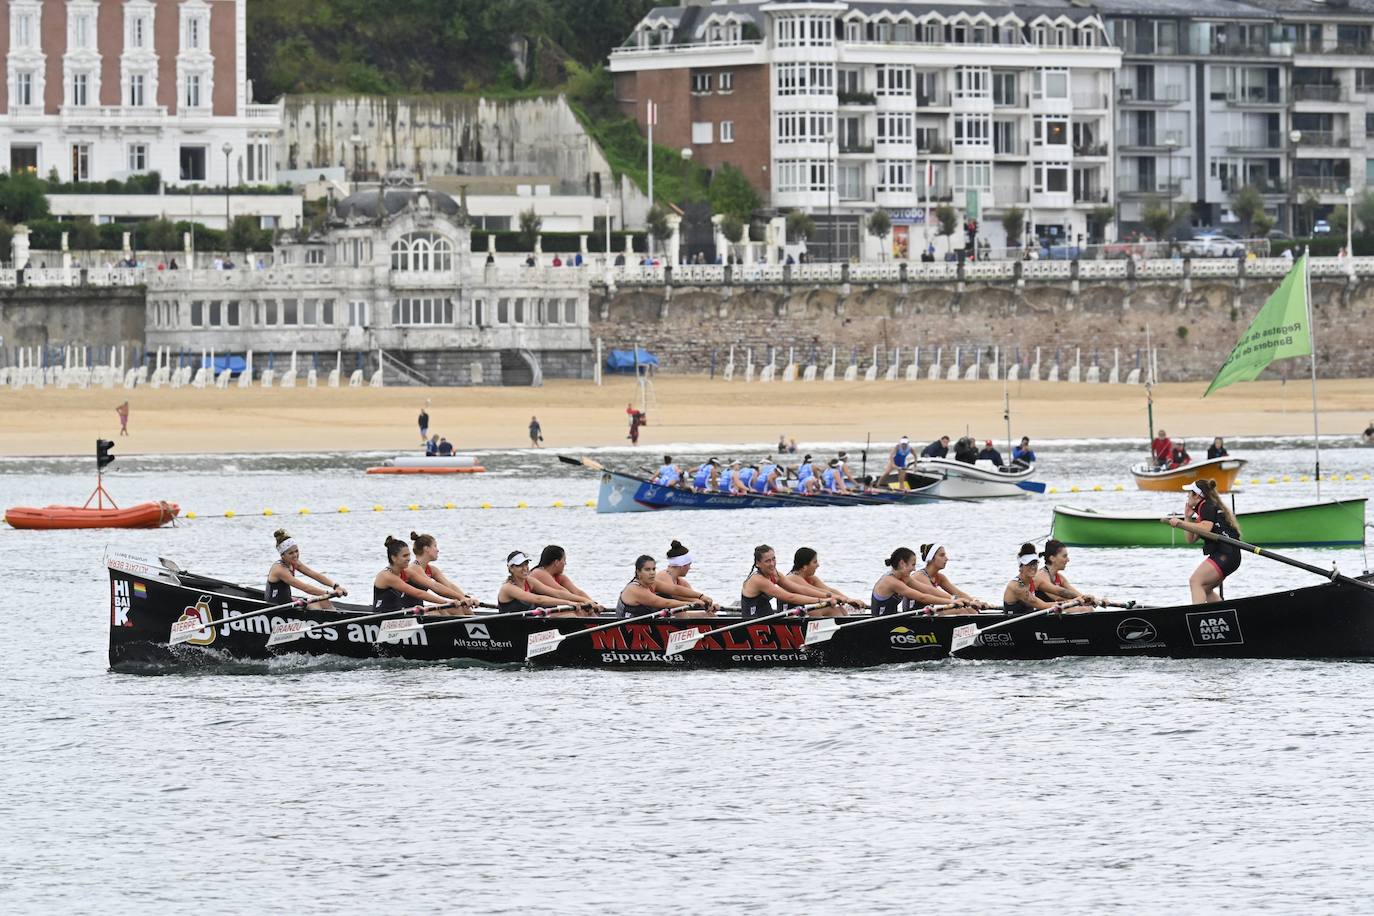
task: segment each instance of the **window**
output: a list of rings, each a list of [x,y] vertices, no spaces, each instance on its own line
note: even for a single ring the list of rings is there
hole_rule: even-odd
[[[792,112],[777,115],[776,142],[780,144],[803,143],[826,143],[834,128],[834,115],[830,113],[816,112]]]
[[[16,15],[14,26],[14,40],[16,48],[24,49],[33,47],[34,35],[34,20],[31,12],[21,12]]]
[[[299,303],[297,299],[293,298],[281,300],[282,310],[282,319],[281,323],[284,325],[294,326],[299,324]]]
[[[269,145],[265,143],[248,143],[246,150],[246,180],[250,183],[263,183],[270,179],[269,163],[270,149]]]
[[[201,49],[203,44],[203,24],[201,18],[197,16],[191,16],[187,21],[185,40],[185,48],[195,50]]]
[[[451,243],[441,236],[431,233],[418,232],[411,233],[396,240],[391,247],[391,271],[446,272],[453,270],[453,251]]]
[[[1034,142],[1039,145],[1067,145],[1069,133],[1068,128],[1068,120],[1064,118],[1049,118],[1037,116],[1034,120]]]
[[[955,161],[954,166],[954,190],[959,191],[970,189],[986,189],[991,187],[992,166],[990,162],[963,162]]]
[[[959,98],[988,98],[990,94],[991,71],[987,68],[960,67],[955,70],[955,84],[954,95]]]
[[[321,299],[320,304],[321,316],[320,323],[325,326],[332,326],[334,323],[334,299]]]
[[[87,14],[78,14],[73,17],[72,28],[72,40],[75,48],[83,50],[91,47],[91,16]]]
[[[205,315],[204,302],[195,299],[191,304],[191,327],[203,327],[205,324]]]
[[[881,192],[911,193],[913,189],[913,175],[912,162],[908,160],[879,160],[878,165],[879,182],[877,190]]]
[[[326,261],[325,250],[318,247],[306,248],[304,264],[317,266],[324,265]]]
[[[834,93],[835,69],[833,65],[817,64],[781,64],[774,67],[777,77],[777,94],[781,96],[798,95],[829,95]]]
[[[722,121],[720,124],[720,143],[734,143],[733,125],[733,121]]]
[[[713,126],[712,122],[692,122],[692,144],[709,144],[713,142]]]
[[[351,300],[349,303],[349,320],[348,322],[350,327],[366,327],[368,323],[368,316],[369,309],[367,301]]]
[[[991,144],[990,119],[988,115],[957,115],[954,120],[954,141],[955,145],[974,146],[987,146]]]
[[[992,75],[994,104],[1000,106],[1018,106],[1018,101],[1016,87],[1016,73],[997,72]]]
[[[225,303],[225,324],[232,327],[236,327],[240,324],[239,317],[239,301],[229,301]]]
[[[312,298],[303,300],[302,305],[302,325],[307,326],[313,326],[317,323],[318,315],[318,301]]]
[[[201,76],[198,74],[188,74],[185,79],[185,90],[184,103],[187,108],[197,108],[201,107]]]
[[[143,107],[145,102],[145,76],[142,74],[132,74],[129,78],[129,88],[128,103],[130,107]]]
[[[132,48],[139,49],[143,49],[147,47],[148,24],[146,16],[136,16],[132,18],[130,25],[130,39],[129,44]]]
[[[578,303],[576,299],[566,299],[564,302],[564,323],[572,325],[577,323],[577,307]]]
[[[863,185],[863,167],[859,165],[846,165],[838,167],[838,177],[836,192],[840,200],[855,200],[860,199],[864,196]]]
[[[1034,190],[1039,193],[1068,193],[1068,185],[1069,167],[1067,163],[1037,163],[1034,169],[1035,182]]]
[[[33,144],[10,144],[10,166],[9,171],[13,174],[27,173],[34,174],[38,173],[38,146]]]
[[[179,154],[180,173],[180,179],[184,181],[205,181],[206,175],[207,146],[181,146]]]
[[[485,301],[481,299],[474,299],[471,317],[471,322],[474,327],[482,327],[485,323],[486,314]]]
[[[692,92],[698,94],[705,93],[709,93],[711,89],[711,74],[707,73],[692,73]]]
[[[806,160],[778,160],[776,166],[775,182],[779,193],[827,192],[830,188],[831,164],[828,160]]]
[[[912,76],[912,68],[904,66],[895,66],[879,65],[876,69],[877,84],[876,95],[881,96],[908,96],[912,94],[913,81]]]
[[[514,300],[513,322],[516,324],[524,324],[526,319],[525,308],[525,303],[527,301],[523,298],[518,298]]]
[[[74,73],[72,77],[70,103],[76,107],[84,107],[88,105],[89,93],[89,76],[85,73]]]
[[[17,71],[15,75],[14,102],[15,106],[30,106],[34,104],[33,84],[34,78],[32,71]]]
[[[278,314],[278,302],[274,299],[269,299],[264,301],[264,324],[269,326],[277,324]]]
[[[510,320],[509,315],[509,308],[510,300],[506,298],[498,299],[496,323],[501,324],[508,324]]]
[[[128,171],[139,173],[143,172],[147,170],[148,149],[146,144],[130,144],[128,148],[127,165]]]
[[[71,159],[72,171],[71,176],[73,181],[88,181],[90,176],[90,146],[86,144],[71,144]]]
[[[880,113],[877,117],[877,142],[882,143],[910,143],[913,137],[913,118],[911,114],[889,113]]]
[[[219,327],[222,323],[222,313],[221,302],[218,300],[212,300],[209,304],[209,326],[214,327]]]
[[[730,94],[733,90],[733,72],[723,72],[718,75],[718,91],[722,94]]]
[[[1069,98],[1069,91],[1068,74],[1066,70],[1039,69],[1035,72],[1033,82],[1033,94],[1035,98],[1064,100]]]

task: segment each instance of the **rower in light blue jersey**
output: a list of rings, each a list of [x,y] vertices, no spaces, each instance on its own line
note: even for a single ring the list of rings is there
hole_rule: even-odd
[[[753,483],[759,473],[759,467],[752,465],[740,470],[737,476],[738,481],[746,491],[753,491]]]
[[[840,494],[846,494],[848,490],[844,483],[838,459],[831,459],[828,466],[821,475],[822,489],[826,492]]]
[[[653,479],[653,483],[660,486],[679,486],[683,478],[682,469],[674,463],[670,455],[665,455],[663,464]]]
[[[717,470],[717,459],[712,458],[695,469],[693,477],[693,487],[700,491],[712,488]]]
[[[758,494],[767,494],[776,492],[780,489],[779,482],[783,469],[777,464],[765,461],[754,479],[752,489]]]

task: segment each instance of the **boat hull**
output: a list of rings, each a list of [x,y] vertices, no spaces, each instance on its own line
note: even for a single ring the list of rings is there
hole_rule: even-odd
[[[459,468],[473,468],[479,466],[475,455],[425,456],[403,455],[384,461],[383,466],[399,468],[432,468],[436,467]]]
[[[1239,514],[1238,519],[1246,541],[1264,547],[1334,547],[1363,545],[1365,538],[1366,498],[1287,507]],[[1102,513],[1061,506],[1055,506],[1051,537],[1071,546],[1098,547],[1186,547],[1197,549],[1197,543],[1188,544],[1185,532],[1160,523],[1158,515],[1133,515]]]
[[[447,467],[411,467],[379,466],[366,469],[366,473],[372,475],[447,474],[469,474],[484,473],[486,469],[481,466]]]
[[[597,503],[597,513],[616,513],[654,511],[668,509],[727,510],[813,506],[913,504],[937,501],[931,498],[931,489],[860,495],[821,494],[810,496],[790,494],[766,495],[759,494],[741,495],[697,492],[693,490],[661,486],[640,478],[605,470],[601,477]]]
[[[1163,471],[1153,470],[1144,465],[1132,466],[1131,472],[1139,489],[1149,491],[1179,492],[1187,484],[1203,479],[1213,479],[1219,492],[1229,492],[1247,460],[1227,457],[1191,463],[1175,469]]]
[[[1020,497],[1028,495],[1028,489],[1021,484],[1030,482],[1035,470],[1034,465],[1014,470],[999,470],[989,462],[974,464],[948,459],[922,458],[917,461],[915,468],[917,473],[940,478],[932,487],[931,492],[945,498],[977,499],[982,498]]]
[[[161,502],[149,502],[118,509],[93,509],[73,506],[17,507],[6,510],[4,519],[12,528],[32,530],[123,528],[155,528],[172,522],[179,514],[179,506],[173,503]]]

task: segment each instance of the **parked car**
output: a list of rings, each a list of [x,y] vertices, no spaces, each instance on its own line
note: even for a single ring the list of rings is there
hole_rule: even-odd
[[[1217,233],[1212,234],[1197,234],[1180,243],[1180,249],[1182,254],[1187,257],[1223,257],[1232,258],[1242,256],[1245,252],[1244,244]]]
[[[1324,219],[1319,219],[1314,222],[1312,230],[1312,235],[1329,235],[1331,231],[1330,223]]]

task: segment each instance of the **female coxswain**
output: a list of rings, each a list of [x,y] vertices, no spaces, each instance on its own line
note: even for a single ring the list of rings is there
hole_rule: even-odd
[[[796,549],[791,570],[780,577],[780,585],[799,594],[811,595],[813,600],[834,597],[843,605],[858,608],[868,608],[867,603],[847,596],[819,579],[817,573],[820,563],[817,551],[809,546]]]
[[[561,599],[563,603],[580,604],[583,609],[581,613],[589,616],[604,612],[605,608],[574,584],[566,574],[566,551],[559,545],[548,545],[542,550],[538,563],[529,575],[528,584],[533,591],[544,596]]]
[[[941,543],[922,544],[919,549],[919,556],[922,565],[914,571],[912,578],[914,585],[926,584],[935,590],[966,602],[981,609],[989,609],[991,605],[979,599],[974,598],[954,585],[944,571],[948,563],[948,553],[946,547]]]
[[[473,612],[469,609],[477,605],[477,599],[468,596],[435,565],[439,552],[436,539],[431,535],[411,531],[412,560],[407,569],[407,581],[414,586],[459,602],[457,606],[435,613],[452,616],[468,616]]]
[[[385,543],[388,565],[374,577],[372,609],[377,612],[402,610],[418,606],[427,601],[439,604],[447,604],[449,599],[427,589],[418,587],[409,581],[409,567],[412,560],[411,548],[404,541],[387,536]]]
[[[323,574],[315,571],[301,562],[299,545],[284,529],[278,529],[274,534],[278,558],[272,565],[267,576],[264,598],[268,605],[286,604],[292,600],[292,587],[313,596],[332,595],[338,597],[347,596],[347,590]],[[325,601],[312,605],[320,609],[332,609],[331,602]],[[302,580],[302,576],[312,579],[326,587],[321,589]]]
[[[564,607],[578,603],[537,593],[530,585],[530,558],[521,551],[514,551],[507,555],[508,577],[498,591],[497,602],[500,613],[508,613],[532,610],[536,608]],[[566,610],[552,612],[547,616],[580,616],[580,607],[573,607]]]
[[[1018,574],[1004,589],[1003,610],[1014,615],[1055,608],[1056,602],[1042,600],[1036,593],[1035,588],[1036,576],[1039,569],[1039,556],[1033,544],[1027,543],[1022,545],[1018,555]],[[1090,606],[1066,610],[1071,613],[1090,611]]]
[[[700,602],[684,602],[680,597],[667,597],[658,592],[656,583],[657,571],[655,558],[648,555],[641,555],[636,559],[634,576],[622,590],[617,600],[616,615],[622,619],[645,616],[659,610],[689,606],[673,614],[676,618],[697,618],[715,616],[712,611],[701,608]]]
[[[692,587],[686,578],[691,569],[694,560],[689,550],[677,540],[673,540],[667,552],[667,560],[665,568],[657,571],[655,582],[656,593],[659,595],[703,604],[706,610],[716,612],[720,610],[719,604],[708,596]]]
[[[946,614],[977,613],[976,608],[964,607],[958,598],[926,582],[912,578],[918,561],[915,552],[905,546],[895,549],[886,562],[888,569],[873,586],[871,599],[872,613],[879,616],[888,615],[915,608],[948,604],[961,604],[937,613]]]
[[[1100,603],[1093,596],[1082,593],[1072,586],[1063,575],[1063,570],[1069,561],[1069,555],[1066,545],[1056,539],[1049,539],[1042,553],[1044,564],[1037,572],[1034,579],[1034,588],[1038,598],[1044,601],[1060,601],[1081,598],[1090,603]]]
[[[1184,519],[1173,516],[1161,520],[1166,523],[1187,533],[1188,544],[1199,540],[1199,533],[1211,533],[1239,539],[1241,535],[1237,520],[1218,494],[1215,481],[1203,479],[1184,486],[1187,499]],[[1203,549],[1204,559],[1189,579],[1192,601],[1196,604],[1222,601],[1219,590],[1224,579],[1238,569],[1241,561],[1241,551],[1233,545],[1204,539]]]
[[[839,599],[834,597],[820,598],[794,591],[783,586],[777,567],[775,550],[767,545],[760,545],[754,549],[754,562],[750,572],[743,584],[741,592],[741,615],[745,619],[776,613],[770,599],[776,599],[783,605],[797,607],[820,603],[826,606],[809,610],[807,616],[836,616],[842,613],[838,609]]]

